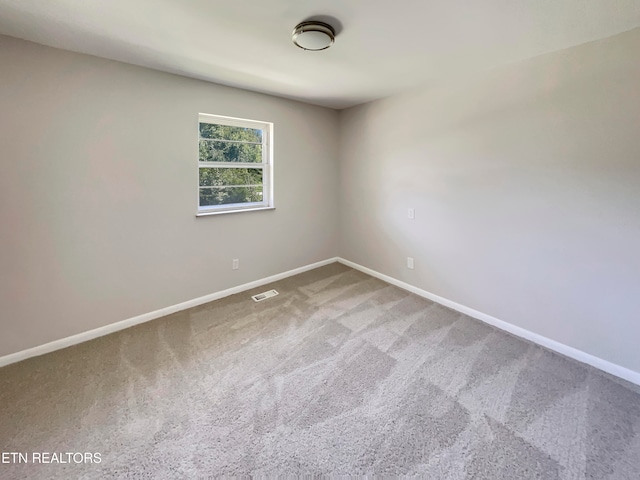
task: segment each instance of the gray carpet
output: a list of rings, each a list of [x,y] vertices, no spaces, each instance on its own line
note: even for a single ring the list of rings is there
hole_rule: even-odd
[[[100,464],[0,464],[0,478],[192,478],[197,476],[280,475],[410,475],[439,479],[556,479],[640,479],[640,396],[633,386],[511,336],[465,316],[337,263],[77,346],[0,369],[0,450],[13,452],[100,452]],[[256,305],[248,296],[275,287],[281,295]]]

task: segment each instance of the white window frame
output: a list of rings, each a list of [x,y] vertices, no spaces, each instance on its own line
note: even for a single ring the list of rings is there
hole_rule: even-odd
[[[246,162],[201,162],[198,155],[198,163],[197,216],[202,216],[249,211],[274,209],[273,188],[273,123],[218,115],[200,113],[198,127],[198,143],[200,139],[200,123],[206,123],[262,130],[262,163]],[[258,202],[205,206],[200,205],[200,179],[200,168],[219,168],[221,167],[234,168],[261,168],[263,172],[263,202]]]

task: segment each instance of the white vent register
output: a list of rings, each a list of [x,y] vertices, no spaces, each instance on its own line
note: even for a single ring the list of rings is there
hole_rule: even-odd
[[[271,290],[266,292],[258,294],[257,294],[251,297],[255,302],[259,302],[264,300],[275,296],[279,293],[275,290]]]

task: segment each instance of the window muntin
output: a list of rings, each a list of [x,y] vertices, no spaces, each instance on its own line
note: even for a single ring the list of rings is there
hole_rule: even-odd
[[[199,119],[199,188],[198,213],[202,214],[272,207],[272,170],[271,151],[272,123],[262,122],[210,115],[200,114]]]

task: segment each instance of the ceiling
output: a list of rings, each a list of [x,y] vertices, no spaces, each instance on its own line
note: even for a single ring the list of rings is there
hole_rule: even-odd
[[[0,33],[72,51],[86,53],[192,77],[340,109],[455,75],[466,75],[616,34],[640,26],[640,0],[232,0],[0,0]],[[303,51],[292,44],[291,33],[295,24],[308,19],[320,19],[332,24],[338,33],[334,47],[320,52]]]

